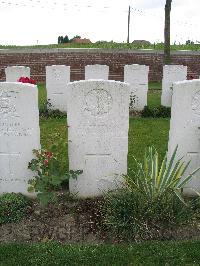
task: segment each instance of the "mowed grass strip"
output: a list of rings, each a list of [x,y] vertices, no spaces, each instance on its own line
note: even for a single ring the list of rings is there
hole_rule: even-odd
[[[152,108],[161,106],[161,91],[157,90],[158,91],[153,91],[149,90],[148,93],[147,106]]]
[[[14,266],[49,265],[120,265],[118,266],[125,265],[199,265],[200,259],[200,241],[196,242],[151,242],[129,245],[63,245],[56,243],[30,244],[32,245],[24,244],[8,244],[0,246],[0,266]]]
[[[162,82],[152,81],[150,81],[148,85],[149,90],[161,90],[162,88]]]

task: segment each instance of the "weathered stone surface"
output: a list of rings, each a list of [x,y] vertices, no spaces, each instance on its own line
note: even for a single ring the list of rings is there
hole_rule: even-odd
[[[30,79],[30,69],[29,67],[21,66],[11,66],[13,67],[8,67],[5,69],[6,77],[6,81],[9,82],[17,82],[20,77],[29,77]]]
[[[128,134],[129,122],[129,88],[128,84],[119,82],[111,81],[90,80],[71,83],[67,86],[68,98],[68,116],[67,118],[69,127],[68,131],[69,147],[68,145],[69,157],[69,166],[71,170],[83,170],[83,174],[79,175],[77,180],[70,180],[70,192],[74,193],[81,197],[99,196],[105,191],[121,186],[122,179],[121,175],[127,173]]]
[[[33,177],[33,175],[31,171],[27,169],[28,163],[33,157],[32,149],[40,149],[40,135],[39,122],[38,99],[38,95],[37,86],[23,83],[11,83],[5,82],[0,84],[0,194],[7,192],[19,192],[25,194],[30,195],[27,191],[27,183],[29,179]]]
[[[183,81],[187,79],[187,66],[179,65],[165,65],[163,68],[162,90],[161,100],[161,104],[164,106],[169,107],[171,107],[172,95],[172,86],[174,82]]]
[[[69,66],[61,65],[55,65],[51,66],[46,66],[46,80],[47,98],[50,104],[51,104],[50,108],[54,110],[57,109],[61,111],[67,112],[67,106],[66,91],[67,85],[70,81],[70,68]]]
[[[139,111],[143,110],[145,105],[147,105],[148,82],[148,80],[149,66],[134,64],[132,65],[125,65],[124,70],[124,81],[130,84],[130,110],[134,110]]]
[[[106,65],[102,65],[96,64],[94,65],[89,65],[85,66],[85,80],[92,79],[99,79],[108,80],[109,72],[109,67]]]
[[[185,162],[191,161],[188,169],[186,175],[199,167],[200,167],[200,80],[192,80],[190,81],[186,81],[174,83],[173,87],[172,106],[172,112],[171,116],[169,137],[168,150],[168,157],[170,157],[175,149],[176,145],[178,145],[178,150],[177,159],[182,157]],[[188,186],[197,190],[200,192],[200,170],[195,176]],[[189,189],[185,189],[185,193],[190,194],[196,194]]]

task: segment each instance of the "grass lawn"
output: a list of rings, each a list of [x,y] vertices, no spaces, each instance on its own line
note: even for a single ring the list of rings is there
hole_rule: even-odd
[[[39,83],[38,85],[37,83],[38,89],[39,104],[39,108],[41,108],[45,105],[47,98],[47,96],[45,84]]]
[[[148,100],[147,105],[150,107],[157,107],[161,105],[161,91],[157,90],[158,91],[153,91],[149,90],[148,93]]]
[[[161,90],[162,88],[162,82],[156,82],[152,81],[154,82],[149,82],[149,90]]]
[[[54,243],[34,244],[30,245],[20,244],[9,244],[0,246],[0,266],[21,266],[54,265],[58,265],[62,266],[67,265],[120,265],[118,266],[127,265],[199,265],[200,259],[200,241],[196,242],[152,242],[130,245],[92,245],[94,246],[86,245],[85,246],[79,245],[62,245]]]

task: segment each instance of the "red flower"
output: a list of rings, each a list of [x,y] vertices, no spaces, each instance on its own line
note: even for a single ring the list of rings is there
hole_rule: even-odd
[[[49,158],[51,158],[53,155],[53,153],[49,151],[45,152],[45,155]]]
[[[44,161],[44,165],[47,166],[49,162],[46,158]]]
[[[36,81],[35,80],[30,78],[30,83],[36,85]]]
[[[18,80],[18,82],[27,83],[33,84],[36,85],[36,81],[28,77],[20,77]]]

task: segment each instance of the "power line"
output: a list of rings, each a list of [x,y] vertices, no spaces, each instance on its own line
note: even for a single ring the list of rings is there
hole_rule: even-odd
[[[107,5],[103,5],[102,7],[97,6],[92,3],[94,1],[88,1],[84,3],[86,4],[80,4],[80,1],[69,3],[52,0],[51,2],[48,0],[49,1],[43,0],[28,0],[24,1],[24,0],[16,2],[11,2],[11,0],[5,1],[7,0],[0,0],[0,4],[2,5],[13,6],[20,8],[26,8],[26,7],[46,9],[53,10],[53,11],[62,8],[63,11],[68,11],[72,12],[71,8],[75,9],[73,11],[79,12],[83,12],[83,9],[96,9],[96,12],[103,12],[112,11],[114,7],[112,6]],[[160,19],[164,19],[163,15],[158,15],[156,12],[148,11],[131,6],[130,7],[131,11],[129,15],[137,13],[143,16],[149,16],[156,17]],[[172,21],[177,24],[181,26],[198,27],[199,25],[186,21],[178,20],[174,20],[172,15]],[[118,12],[123,13],[127,13],[127,10],[118,10]],[[164,13],[164,8],[163,11]]]
[[[14,3],[15,2],[0,1],[0,4],[8,5],[10,6],[27,7],[41,7],[42,4],[42,7],[53,9],[62,7],[63,8],[67,7],[72,8],[70,7],[89,8],[96,8],[96,6],[92,5],[90,2],[83,5],[81,4],[73,4],[69,3],[53,2],[49,3],[49,1],[41,1],[37,0],[37,1],[30,0],[26,0],[26,2]],[[102,9],[110,9],[114,7],[108,6],[103,6]]]

